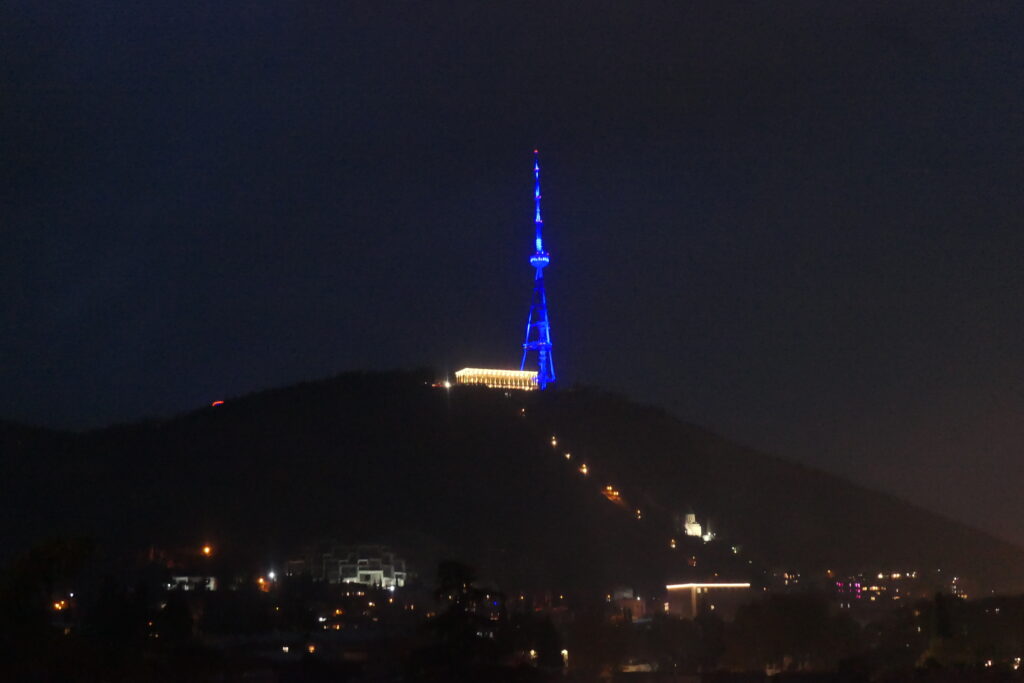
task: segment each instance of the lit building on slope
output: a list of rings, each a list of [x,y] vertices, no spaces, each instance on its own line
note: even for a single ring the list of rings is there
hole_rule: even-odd
[[[683,528],[686,535],[700,537],[703,535],[701,524],[696,521],[696,514],[690,513],[685,516],[685,520],[683,523]]]
[[[331,584],[351,583],[377,587],[392,590],[405,586],[408,576],[405,561],[388,548],[380,545],[352,546],[333,545],[318,551],[308,551],[305,557],[291,560],[287,565],[287,574],[291,576],[304,574],[308,574],[316,581],[324,581]]]
[[[478,385],[496,389],[529,390],[535,390],[539,388],[536,371],[469,368],[465,368],[455,373],[456,383],[460,385]]]
[[[709,542],[715,538],[715,533],[711,531],[710,522],[705,526],[702,526],[697,520],[695,513],[687,513],[685,516],[681,515],[676,515],[674,520],[677,531],[683,533],[687,536],[700,538],[705,542]]]
[[[693,582],[666,586],[667,594],[663,609],[666,613],[683,618],[692,619],[704,612],[714,612],[724,620],[731,620],[739,606],[751,598],[751,584],[746,582]]]

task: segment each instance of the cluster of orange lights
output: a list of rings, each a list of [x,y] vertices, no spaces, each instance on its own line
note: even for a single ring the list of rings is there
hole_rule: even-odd
[[[62,611],[68,607],[68,602],[62,599],[53,603],[53,609],[56,611]]]
[[[611,485],[607,485],[603,490],[602,493],[608,500],[613,502],[618,503],[622,502],[620,491]]]

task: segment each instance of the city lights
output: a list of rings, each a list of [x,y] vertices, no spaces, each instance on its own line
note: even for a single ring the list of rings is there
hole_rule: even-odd
[[[750,588],[751,584],[738,582],[732,583],[723,582],[725,583],[695,583],[671,584],[666,586],[666,590],[700,589],[713,588]]]
[[[97,17],[22,3],[11,13],[0,128],[15,144],[0,160],[6,171],[11,257],[0,261],[8,309],[0,425],[6,508],[0,580],[0,680],[75,679],[345,680],[369,682],[619,683],[876,681],[1024,683],[1024,525],[1020,503],[1022,267],[1020,130],[1021,3],[819,3],[746,12],[680,3],[600,3],[560,8],[418,5],[327,3],[309,10],[135,8]],[[561,340],[557,380],[552,337]]]

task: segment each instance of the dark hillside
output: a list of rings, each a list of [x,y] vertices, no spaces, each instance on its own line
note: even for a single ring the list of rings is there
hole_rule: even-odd
[[[382,541],[403,548],[424,567],[441,555],[467,559],[507,587],[572,586],[600,590],[619,583],[649,587],[702,571],[717,563],[712,548],[700,549],[702,563],[695,570],[685,564],[690,551],[669,549],[673,513],[694,511],[710,518],[723,546],[742,544],[746,556],[776,566],[864,568],[943,566],[1005,586],[1014,582],[1024,555],[1016,548],[898,501],[817,472],[737,446],[654,409],[588,390],[506,395],[499,391],[431,388],[427,375],[357,374],[255,394],[169,420],[117,426],[76,436],[0,424],[0,445],[5,466],[2,530],[10,552],[48,535],[78,533],[130,548],[152,543],[193,545],[208,540],[238,553],[279,560],[307,540],[330,536],[345,541]],[[599,493],[607,483],[619,488],[628,506],[612,504]],[[576,469],[585,460],[591,472],[585,478]]]
[[[911,568],[963,573],[1001,587],[1021,590],[1024,551],[978,530],[926,511],[891,496],[860,487],[837,477],[740,446],[702,429],[684,423],[655,408],[633,404],[615,397],[584,391],[546,395],[544,412],[568,439],[609,467],[615,480],[656,507],[696,511],[709,518],[720,539],[741,544],[771,566],[813,569],[840,568],[844,571]]]

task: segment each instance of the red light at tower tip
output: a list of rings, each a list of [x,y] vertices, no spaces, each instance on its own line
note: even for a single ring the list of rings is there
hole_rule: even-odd
[[[538,149],[534,149],[533,152],[535,154],[539,154]]]

